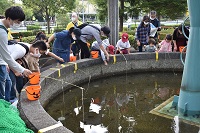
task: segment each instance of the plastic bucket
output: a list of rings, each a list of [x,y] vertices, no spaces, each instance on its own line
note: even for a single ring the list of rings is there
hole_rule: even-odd
[[[31,85],[29,86],[28,86],[25,88],[27,96],[28,99],[31,100],[38,100],[40,96],[40,95],[41,86],[39,85]]]
[[[28,78],[29,78],[29,83],[33,85],[38,84],[39,84],[40,80],[40,72],[32,72],[32,74],[30,74]]]
[[[91,51],[91,54],[92,58],[98,58],[99,52],[100,51]]]
[[[70,62],[76,61],[76,56],[70,56]]]

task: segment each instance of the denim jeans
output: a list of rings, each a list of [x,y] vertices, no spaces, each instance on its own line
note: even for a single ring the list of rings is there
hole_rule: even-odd
[[[10,99],[10,92],[11,84],[12,86],[11,80],[8,73],[6,66],[7,65],[0,65],[0,99],[5,99],[3,100],[9,101]]]
[[[12,100],[16,98],[16,89],[19,94],[20,94],[20,93],[22,89],[24,84],[23,83],[23,77],[21,76],[15,76],[15,75],[12,70],[11,72],[10,70],[9,75],[12,82],[12,84],[10,92],[10,100]]]

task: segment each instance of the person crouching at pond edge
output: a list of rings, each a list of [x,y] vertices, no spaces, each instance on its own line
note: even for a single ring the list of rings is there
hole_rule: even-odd
[[[131,48],[128,38],[128,34],[127,33],[123,33],[120,40],[117,42],[116,46],[117,50],[116,54],[120,54],[118,53],[125,54],[130,54],[130,46]]]
[[[150,38],[148,42],[150,44],[146,46],[145,47],[145,52],[156,52],[157,50],[156,45],[155,47],[156,41],[152,38]]]

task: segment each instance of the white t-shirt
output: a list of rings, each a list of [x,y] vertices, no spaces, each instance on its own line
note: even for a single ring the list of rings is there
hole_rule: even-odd
[[[105,50],[107,46],[108,47],[110,44],[108,39],[104,39],[102,42],[102,44],[104,48]],[[95,41],[92,43],[92,47],[93,47],[98,50],[100,50],[100,49],[99,45],[97,41]]]
[[[121,38],[117,43],[116,48],[117,46],[117,50],[119,47],[120,51],[122,49],[126,49],[131,47],[129,41],[125,42],[126,43],[122,42]]]
[[[25,57],[26,51],[26,49],[22,46],[19,44],[14,44],[12,45],[7,45],[8,50],[11,56],[12,56],[14,60],[22,58],[24,55]],[[22,42],[19,42],[25,44],[27,47],[28,45],[29,50],[30,48],[30,44]]]

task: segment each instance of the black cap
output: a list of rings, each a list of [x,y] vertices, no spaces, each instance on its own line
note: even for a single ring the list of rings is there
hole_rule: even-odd
[[[73,31],[74,34],[77,40],[80,40],[81,32],[82,31],[78,28],[75,28]]]
[[[111,35],[109,35],[110,33],[110,28],[106,26],[105,26],[101,28],[101,32],[102,30],[104,34],[108,37]]]

